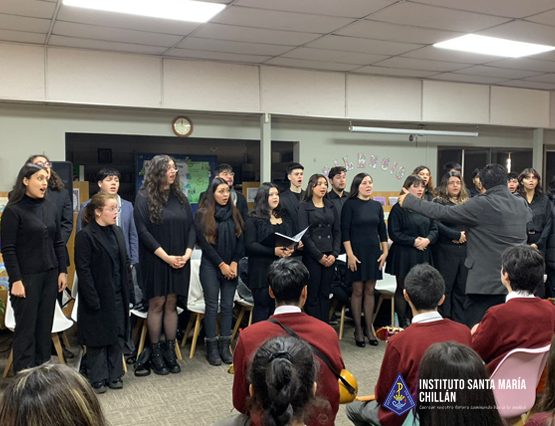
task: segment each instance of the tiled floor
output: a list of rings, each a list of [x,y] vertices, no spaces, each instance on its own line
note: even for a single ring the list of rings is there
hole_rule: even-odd
[[[163,376],[152,375],[145,377],[135,377],[131,368],[124,380],[124,389],[118,391],[110,390],[105,394],[99,396],[107,418],[113,426],[166,425],[211,425],[217,420],[232,414],[231,389],[233,376],[227,373],[227,366],[213,367],[206,362],[204,356],[204,348],[201,343],[194,359],[185,358],[182,374]],[[373,389],[379,370],[385,347],[382,341],[378,347],[357,348],[354,344],[351,327],[346,323],[344,340],[340,343],[346,366],[357,376],[361,394],[373,393]],[[351,423],[346,419],[342,405],[336,421],[336,425],[347,425]],[[0,336],[0,350],[8,344],[9,334]],[[3,352],[0,361],[0,366],[3,370],[8,352]],[[3,389],[9,379],[5,379],[2,384]],[[189,345],[183,352],[187,357]]]

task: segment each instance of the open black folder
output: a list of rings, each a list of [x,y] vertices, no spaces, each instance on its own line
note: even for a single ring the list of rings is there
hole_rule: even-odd
[[[303,230],[297,234],[291,237],[277,232],[273,233],[275,234],[270,234],[267,238],[262,241],[262,244],[267,246],[282,247],[291,248],[291,247],[295,248],[299,243],[306,232],[310,228],[308,227]]]

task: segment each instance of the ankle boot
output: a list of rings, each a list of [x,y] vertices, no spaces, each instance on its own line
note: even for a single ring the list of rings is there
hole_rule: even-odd
[[[232,364],[233,360],[233,359],[230,348],[231,340],[231,336],[220,336],[218,340],[218,348],[221,359],[225,364]]]
[[[212,365],[217,366],[221,365],[221,360],[220,355],[218,349],[218,341],[217,336],[213,338],[205,338],[206,351],[206,355],[208,362]]]
[[[170,372],[175,374],[181,372],[181,369],[178,363],[175,350],[176,342],[175,340],[166,340],[166,347],[163,353],[163,358],[167,367]]]
[[[162,354],[162,350],[161,343],[159,342],[152,345],[152,352],[150,358],[152,368],[155,374],[161,375],[165,375],[169,374],[169,371],[165,364]]]

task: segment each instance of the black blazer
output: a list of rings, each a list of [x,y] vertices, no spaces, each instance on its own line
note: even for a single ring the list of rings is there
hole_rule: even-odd
[[[308,227],[309,227],[302,240],[304,245],[304,252],[318,262],[322,257],[324,253],[330,253],[336,258],[340,251],[341,242],[340,221],[337,210],[331,201],[324,199],[324,208],[316,208],[312,201],[303,201],[299,204],[298,217],[299,232]]]
[[[295,194],[289,189],[287,189],[279,194],[280,200],[280,206],[281,210],[286,212],[293,225],[293,234],[297,233],[302,229],[299,229],[298,220],[298,211],[300,200],[304,200],[305,192],[303,189],[300,194]]]
[[[106,346],[116,343],[118,338],[115,324],[118,323],[117,315],[123,315],[126,320],[129,315],[129,283],[130,275],[129,271],[130,263],[122,230],[117,226],[112,227],[114,231],[119,248],[121,263],[120,267],[122,283],[122,300],[124,312],[116,312],[112,259],[109,253],[109,241],[104,232],[96,222],[91,222],[77,233],[75,244],[75,262],[78,279],[78,292],[79,296],[78,315],[78,335],[80,343],[90,346]],[[128,321],[124,321],[127,327]]]

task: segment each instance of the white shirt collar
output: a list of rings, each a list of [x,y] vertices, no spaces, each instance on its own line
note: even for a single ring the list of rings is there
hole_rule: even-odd
[[[432,312],[427,312],[418,314],[414,316],[412,320],[412,324],[417,323],[424,323],[442,320],[443,318],[439,312],[437,311],[430,311]]]
[[[291,313],[300,313],[302,312],[300,307],[292,305],[283,305],[275,308],[274,313],[274,315],[286,314]]]
[[[512,299],[517,298],[533,298],[535,297],[534,294],[531,294],[527,292],[521,291],[512,291],[507,294],[505,302],[507,302]]]

